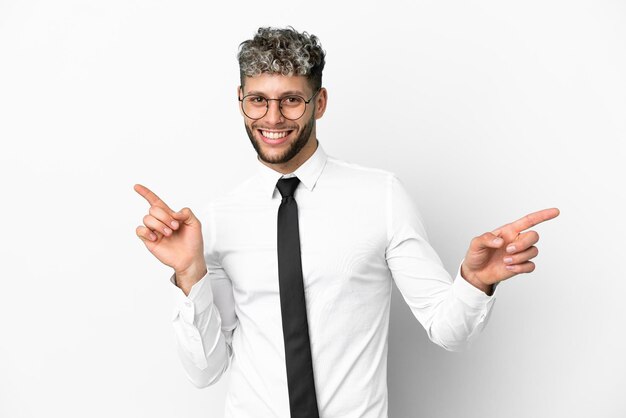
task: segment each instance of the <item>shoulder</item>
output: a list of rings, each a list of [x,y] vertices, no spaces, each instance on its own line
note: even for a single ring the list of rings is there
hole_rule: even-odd
[[[377,184],[384,184],[388,185],[392,182],[397,181],[397,178],[395,174],[389,171],[382,169],[369,167],[345,161],[329,156],[325,170],[327,171],[329,175],[344,178],[348,181],[359,182],[363,182],[370,185]]]
[[[359,194],[366,196],[368,199],[374,196],[377,196],[387,203],[390,210],[396,211],[400,209],[407,213],[417,212],[416,205],[405,185],[396,174],[390,171],[382,169],[368,167],[344,161],[329,156],[327,167],[329,177],[342,179],[346,182],[345,186]]]

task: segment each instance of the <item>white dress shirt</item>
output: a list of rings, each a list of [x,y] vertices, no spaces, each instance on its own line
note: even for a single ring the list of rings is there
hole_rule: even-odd
[[[495,300],[470,284],[459,275],[453,280],[428,242],[419,214],[399,180],[391,173],[347,163],[328,157],[319,144],[316,152],[294,173],[301,181],[295,193],[298,208],[303,273],[315,383],[321,418],[386,418],[388,407],[387,380],[388,327],[393,280],[432,341],[449,350],[458,350],[469,344],[485,325]],[[202,218],[208,274],[193,286],[187,298],[177,287],[178,302],[173,319],[181,360],[189,379],[198,387],[211,385],[230,369],[230,380],[225,409],[225,418],[289,418],[289,403],[284,352],[277,263],[277,213],[281,198],[275,186],[281,174],[260,163],[258,173],[226,196],[212,203]]]

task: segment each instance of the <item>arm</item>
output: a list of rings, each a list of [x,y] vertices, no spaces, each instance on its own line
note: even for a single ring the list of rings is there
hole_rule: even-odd
[[[469,345],[485,326],[494,302],[495,289],[498,283],[521,273],[531,273],[536,265],[530,260],[537,256],[539,250],[535,246],[540,236],[534,231],[525,231],[540,223],[557,217],[560,211],[555,208],[538,211],[473,239],[460,269],[454,281],[448,276],[435,252],[429,244],[421,221],[416,210],[399,181],[395,177],[389,182],[389,210],[387,261],[395,281],[414,314],[427,331],[431,340],[449,350],[458,350]]]
[[[431,341],[450,351],[458,351],[468,347],[473,340],[481,331],[488,320],[491,309],[495,301],[495,295],[489,296],[463,279],[459,274],[453,279],[444,268],[437,254],[430,245],[418,212],[402,185],[396,177],[391,177],[388,186],[388,243],[386,251],[387,263],[396,284],[415,317],[425,329]]]
[[[212,235],[208,234],[209,251],[205,254],[202,226],[191,210],[186,208],[176,213],[150,190],[143,186],[137,184],[134,189],[151,204],[149,214],[144,217],[144,225],[137,228],[136,233],[150,251],[158,260],[174,269],[174,274],[171,280],[177,287],[176,292],[178,303],[173,320],[177,339],[180,357],[189,379],[198,387],[204,387],[216,382],[227,369],[232,357],[230,339],[237,324],[230,281],[212,251]],[[214,224],[204,232],[212,232]]]
[[[237,325],[237,319],[235,314],[231,282],[213,255],[207,253],[206,258],[208,271],[202,279],[193,285],[187,297],[181,289],[175,289],[177,302],[173,318],[173,325],[176,337],[179,357],[187,376],[192,383],[199,388],[208,386],[218,381],[230,365],[233,354],[231,342],[233,332]],[[172,275],[171,281],[175,284],[176,275]]]

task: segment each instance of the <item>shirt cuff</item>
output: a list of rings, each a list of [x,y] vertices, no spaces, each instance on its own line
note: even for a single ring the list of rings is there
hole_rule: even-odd
[[[497,290],[497,283],[493,285],[493,292],[491,296],[487,295],[486,293],[474,286],[462,277],[460,266],[452,286],[454,294],[465,303],[470,306],[479,308],[486,307],[490,307],[494,303]]]
[[[208,268],[207,273],[197,282],[192,287],[187,297],[176,284],[176,280],[175,273],[170,277],[170,281],[175,287],[174,293],[175,303],[172,320],[174,320],[180,315],[184,322],[189,324],[193,324],[195,315],[204,311],[213,301],[213,295],[210,283]]]

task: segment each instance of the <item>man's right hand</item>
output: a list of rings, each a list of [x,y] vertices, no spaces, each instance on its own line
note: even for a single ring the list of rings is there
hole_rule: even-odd
[[[143,185],[136,184],[133,189],[150,203],[149,213],[143,219],[144,225],[136,227],[136,234],[144,243],[148,249],[158,260],[174,269],[176,274],[176,283],[187,296],[193,285],[201,279],[206,273],[206,267],[203,252],[203,242],[201,224],[189,208],[184,208],[178,212],[174,211],[154,193]]]

